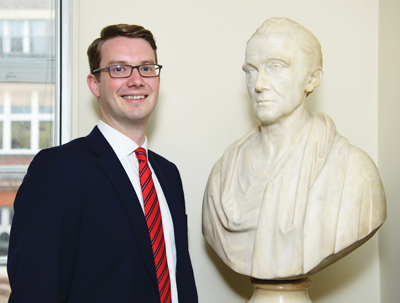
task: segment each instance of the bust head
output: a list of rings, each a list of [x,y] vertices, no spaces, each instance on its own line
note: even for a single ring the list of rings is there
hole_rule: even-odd
[[[247,44],[245,61],[243,68],[247,75],[247,88],[252,101],[254,113],[261,122],[267,124],[273,124],[296,111],[305,111],[305,98],[322,82],[322,58],[321,47],[315,36],[309,31],[295,22],[284,18],[270,18],[252,35]]]

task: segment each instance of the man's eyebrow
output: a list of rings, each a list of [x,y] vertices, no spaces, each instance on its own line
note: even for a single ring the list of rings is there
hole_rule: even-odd
[[[127,61],[121,60],[112,60],[108,62],[108,65],[113,65],[117,64],[124,65],[130,65]],[[140,65],[143,64],[155,64],[154,60],[142,60],[144,61],[140,61]]]
[[[155,64],[155,61],[153,60],[145,60],[140,62],[142,63],[140,64]]]
[[[112,60],[110,61],[109,61],[107,65],[124,64],[127,64],[127,62],[122,60]]]

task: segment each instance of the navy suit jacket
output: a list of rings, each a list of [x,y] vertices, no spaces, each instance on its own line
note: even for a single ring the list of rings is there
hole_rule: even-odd
[[[24,302],[53,303],[57,302],[134,303],[159,303],[159,298],[156,274],[148,229],[140,204],[133,187],[124,169],[113,150],[96,126],[87,137],[74,140],[67,144],[39,152],[32,162],[17,194],[14,206],[15,212],[11,229],[8,259],[8,273],[12,291],[9,302],[14,303]],[[164,192],[173,219],[177,256],[176,275],[179,303],[194,303],[198,301],[193,272],[188,250],[187,223],[183,190],[179,173],[175,165],[149,150],[148,157]]]

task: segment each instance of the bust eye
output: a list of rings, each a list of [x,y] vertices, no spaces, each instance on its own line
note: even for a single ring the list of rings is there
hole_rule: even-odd
[[[253,67],[254,66],[250,66],[246,68],[245,71],[248,77],[256,77],[258,73],[258,72],[257,68]]]
[[[274,71],[278,71],[282,69],[283,67],[284,69],[284,66],[280,64],[276,63],[274,63],[270,65],[269,68],[270,70]]]
[[[253,73],[257,72],[257,69],[254,67],[250,65],[247,65],[244,69],[244,71],[248,74],[255,74]]]

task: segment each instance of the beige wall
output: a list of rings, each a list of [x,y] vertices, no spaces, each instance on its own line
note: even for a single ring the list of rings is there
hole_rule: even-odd
[[[309,0],[296,1],[238,0],[167,0],[132,1],[128,0],[101,1],[95,0],[74,0],[73,65],[74,106],[73,111],[73,136],[86,135],[98,121],[97,105],[86,85],[86,76],[89,72],[86,55],[86,49],[90,42],[97,37],[102,27],[115,23],[136,23],[151,29],[157,39],[159,61],[163,66],[159,103],[149,126],[148,134],[150,147],[177,164],[183,179],[189,218],[190,249],[201,303],[226,302],[243,302],[251,296],[252,290],[248,283],[248,278],[236,274],[222,263],[204,241],[201,232],[201,210],[203,191],[211,168],[229,144],[240,137],[257,124],[252,115],[245,87],[245,78],[241,68],[243,62],[246,41],[261,23],[269,17],[278,16],[288,17],[300,23],[312,31],[319,39],[323,47],[325,75],[322,85],[308,99],[310,109],[325,112],[333,118],[340,133],[349,139],[351,143],[365,150],[374,160],[378,161],[378,52],[379,0],[341,0],[331,1]],[[313,302],[336,303],[356,302],[375,303],[380,301],[378,242],[376,237],[355,252],[312,278],[314,285],[310,292]]]
[[[400,191],[399,183],[400,179],[400,121],[399,117],[400,109],[400,89],[399,91],[400,78],[399,74],[400,68],[400,36],[399,32],[400,26],[400,2],[396,0],[380,0],[379,31],[379,122],[378,126],[379,132],[379,165],[382,179],[385,185],[388,207],[388,220],[380,232],[379,239],[379,248],[381,283],[381,303],[400,302],[400,290],[398,280],[398,275],[400,271],[400,262],[399,258],[400,246],[399,236],[400,224],[400,205],[399,203]]]

